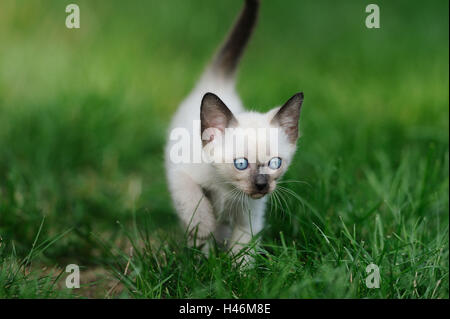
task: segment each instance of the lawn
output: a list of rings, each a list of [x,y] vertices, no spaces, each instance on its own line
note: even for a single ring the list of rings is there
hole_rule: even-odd
[[[167,190],[164,171],[163,149],[170,117],[193,86],[242,5],[240,0],[105,1],[75,0],[81,11],[81,29],[66,29],[65,1],[0,1],[0,298],[423,298],[449,298],[449,82],[448,1],[379,0],[381,29],[365,28],[365,6],[372,2],[321,0],[262,1],[260,20],[242,63],[237,87],[247,107],[264,112],[301,90],[306,94],[300,121],[301,136],[296,156],[286,176],[282,196],[267,207],[267,221],[254,267],[238,269],[229,255],[215,248],[208,257],[183,244],[183,237]],[[67,264],[81,266],[81,289],[68,289],[65,285]],[[372,263],[378,266],[381,280],[378,289],[366,287],[366,267]]]

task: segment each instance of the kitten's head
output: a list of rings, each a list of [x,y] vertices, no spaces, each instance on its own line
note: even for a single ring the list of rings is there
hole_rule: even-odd
[[[266,113],[247,112],[239,114],[233,114],[227,106],[215,95],[209,92],[203,96],[201,107],[201,128],[203,147],[203,151],[214,156],[213,165],[218,175],[222,177],[222,182],[238,189],[254,199],[260,198],[272,192],[276,187],[277,180],[285,173],[295,152],[298,135],[298,123],[303,97],[303,93],[294,94],[282,107],[276,108]]]

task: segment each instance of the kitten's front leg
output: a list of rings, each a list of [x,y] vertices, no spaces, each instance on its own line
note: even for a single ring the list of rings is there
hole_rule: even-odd
[[[233,231],[230,242],[231,244],[231,252],[235,255],[239,254],[250,242],[254,236],[256,236],[262,230],[264,222],[265,198],[257,200],[249,199],[248,206],[243,211],[239,211],[235,214]],[[251,258],[248,251],[242,253],[236,262],[240,264],[244,259],[244,263],[249,262]]]
[[[197,243],[203,243],[216,228],[216,219],[213,213],[213,209],[211,204],[207,197],[205,196],[201,187],[196,183],[185,173],[181,171],[174,171],[170,173],[169,181],[169,185],[176,210],[189,235],[191,243],[196,235]]]

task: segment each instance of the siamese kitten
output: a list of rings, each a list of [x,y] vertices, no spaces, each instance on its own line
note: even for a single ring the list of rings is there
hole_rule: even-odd
[[[277,181],[286,171],[296,150],[296,142],[298,138],[298,122],[304,93],[295,94],[283,106],[275,108],[267,113],[261,113],[245,110],[235,88],[235,76],[237,65],[251,34],[257,19],[259,0],[247,0],[243,9],[229,35],[189,96],[182,102],[172,120],[165,155],[166,170],[169,188],[175,208],[192,242],[205,243],[212,236],[236,254],[262,230],[267,197],[276,187]],[[268,145],[268,134],[246,135],[252,129],[277,129],[276,143],[270,146],[263,152],[258,152],[261,145]],[[226,139],[229,128],[239,129],[245,140],[254,142],[235,146]],[[191,158],[202,158],[207,149],[223,154],[223,161],[195,161]],[[181,140],[177,139],[180,129],[190,133],[190,138]],[[174,160],[181,153],[191,160],[185,161]]]

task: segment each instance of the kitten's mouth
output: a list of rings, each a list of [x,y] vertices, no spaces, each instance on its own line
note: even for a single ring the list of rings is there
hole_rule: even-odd
[[[250,194],[250,197],[254,199],[258,199],[263,197],[268,193],[266,192],[264,193],[256,193]]]

